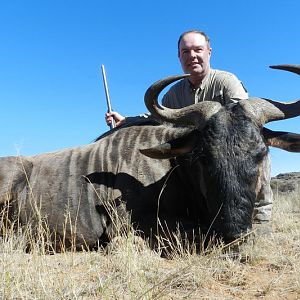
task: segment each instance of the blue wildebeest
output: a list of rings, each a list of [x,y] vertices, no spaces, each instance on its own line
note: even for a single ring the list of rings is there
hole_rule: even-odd
[[[18,221],[22,224],[31,223],[36,226],[39,217],[45,219],[57,243],[64,242],[67,246],[73,243],[78,248],[84,246],[89,248],[101,243],[107,242],[114,233],[115,228],[109,207],[114,207],[114,213],[125,218],[129,216],[132,223],[143,235],[158,234],[158,227],[165,232],[191,232],[200,230],[214,232],[228,242],[250,230],[255,199],[260,187],[261,164],[268,152],[268,146],[274,146],[289,151],[300,152],[300,135],[286,132],[274,132],[262,126],[268,122],[300,116],[300,100],[292,103],[282,103],[266,99],[254,98],[223,106],[216,102],[207,101],[176,110],[159,106],[157,99],[159,94],[164,87],[186,75],[161,80],[150,86],[145,95],[145,103],[152,116],[159,121],[156,125],[146,123],[114,130],[93,144],[29,157],[4,157],[0,159],[0,202],[3,208],[9,207],[8,217],[18,216]],[[294,65],[276,66],[300,74],[300,67]]]

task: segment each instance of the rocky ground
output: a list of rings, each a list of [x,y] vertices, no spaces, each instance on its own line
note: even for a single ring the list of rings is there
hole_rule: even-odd
[[[282,193],[290,193],[297,190],[300,186],[300,172],[290,172],[292,173],[288,173],[280,174],[272,178],[271,182],[271,186],[273,190],[273,192]]]

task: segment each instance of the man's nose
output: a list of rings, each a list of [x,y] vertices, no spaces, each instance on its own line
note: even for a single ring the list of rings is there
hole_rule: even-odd
[[[190,56],[192,57],[196,57],[196,52],[193,50],[190,51]]]

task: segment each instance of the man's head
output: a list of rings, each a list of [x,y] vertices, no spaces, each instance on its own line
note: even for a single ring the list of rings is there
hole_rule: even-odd
[[[210,59],[212,50],[210,46],[210,41],[208,36],[203,32],[195,30],[191,30],[183,33],[179,38],[178,43],[178,55],[183,71],[191,74],[191,81],[195,84],[202,80],[208,72],[210,67]]]

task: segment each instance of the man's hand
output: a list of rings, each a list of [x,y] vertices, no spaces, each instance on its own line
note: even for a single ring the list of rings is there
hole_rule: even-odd
[[[115,122],[116,127],[120,126],[125,120],[125,117],[119,114],[118,112],[113,111],[110,113],[106,113],[105,116],[105,120],[108,126],[110,126],[110,125],[113,119]]]

